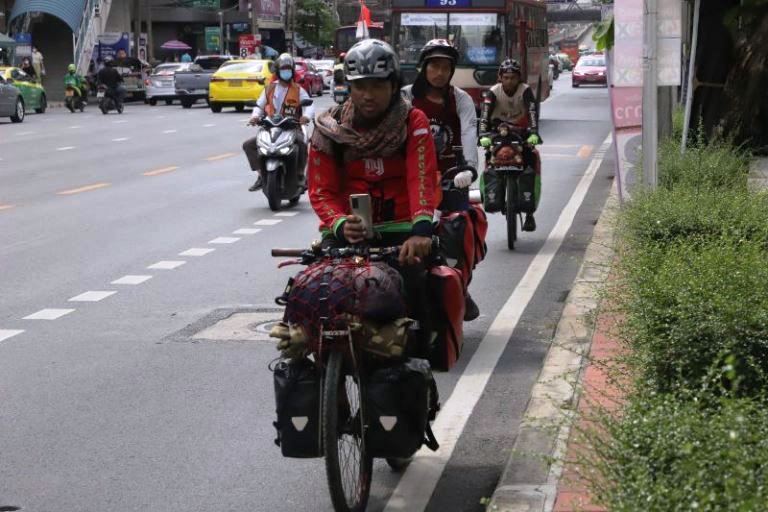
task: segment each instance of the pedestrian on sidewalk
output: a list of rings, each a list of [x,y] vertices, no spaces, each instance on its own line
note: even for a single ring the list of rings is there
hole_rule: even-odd
[[[32,65],[34,69],[39,82],[42,84],[43,78],[46,74],[43,55],[36,46],[33,46],[32,51]]]

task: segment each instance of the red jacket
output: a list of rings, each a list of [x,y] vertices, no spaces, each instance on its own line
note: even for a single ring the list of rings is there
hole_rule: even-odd
[[[349,198],[351,194],[369,193],[372,197],[373,221],[378,232],[410,232],[417,222],[428,221],[419,227],[428,226],[427,232],[419,228],[418,234],[431,234],[431,224],[439,190],[438,185],[439,174],[433,139],[431,135],[429,122],[424,113],[417,109],[411,109],[408,120],[408,136],[403,154],[397,153],[387,158],[367,158],[342,163],[334,156],[310,147],[308,168],[309,196],[313,208],[321,220],[321,230],[331,230],[334,234],[350,211]]]

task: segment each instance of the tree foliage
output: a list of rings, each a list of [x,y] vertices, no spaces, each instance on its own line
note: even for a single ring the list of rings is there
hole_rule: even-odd
[[[314,45],[322,47],[330,47],[333,43],[335,31],[338,25],[336,19],[327,3],[322,0],[298,0],[297,5],[296,24],[298,31],[305,40]]]

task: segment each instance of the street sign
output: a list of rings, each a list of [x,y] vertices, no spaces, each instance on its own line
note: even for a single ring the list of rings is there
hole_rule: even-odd
[[[207,51],[217,51],[220,49],[221,37],[221,32],[219,27],[205,27],[205,45]]]
[[[254,54],[256,50],[257,44],[256,36],[252,34],[243,34],[239,36],[239,52],[241,57],[245,58],[249,56]]]

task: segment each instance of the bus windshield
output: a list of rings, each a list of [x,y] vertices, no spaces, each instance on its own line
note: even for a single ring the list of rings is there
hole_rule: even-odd
[[[449,40],[459,52],[460,58],[458,65],[469,67],[497,64],[504,57],[505,39],[504,16],[494,13],[411,13],[405,12],[395,16],[395,33],[400,35],[395,46],[403,64],[417,64],[420,52],[428,41],[435,38],[444,38]]]

